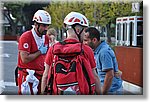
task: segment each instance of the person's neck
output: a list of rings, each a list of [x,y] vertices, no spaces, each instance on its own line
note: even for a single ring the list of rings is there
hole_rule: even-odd
[[[97,47],[101,44],[101,41],[99,41],[95,44],[94,51],[95,51]]]
[[[74,32],[73,30],[68,30],[67,33],[67,39],[74,39],[79,40],[77,36]]]
[[[74,39],[79,40],[77,36],[75,35],[70,35],[66,38],[69,39]]]

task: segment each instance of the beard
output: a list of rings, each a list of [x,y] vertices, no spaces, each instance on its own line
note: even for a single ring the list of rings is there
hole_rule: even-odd
[[[41,34],[42,35],[46,35],[47,31],[48,30],[44,30]]]
[[[91,42],[90,41],[89,45],[94,51],[95,46],[94,48],[94,44],[95,43]]]

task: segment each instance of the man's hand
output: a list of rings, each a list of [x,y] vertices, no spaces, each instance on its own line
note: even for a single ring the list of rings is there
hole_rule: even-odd
[[[122,74],[122,71],[118,70],[118,71],[114,73],[114,76],[118,78],[121,78]]]
[[[48,47],[46,46],[44,46],[44,44],[42,44],[39,49],[41,53],[42,54],[46,54],[46,53],[48,49]]]

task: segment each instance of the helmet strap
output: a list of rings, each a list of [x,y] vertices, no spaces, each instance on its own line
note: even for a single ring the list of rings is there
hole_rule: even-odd
[[[37,28],[38,34],[39,32],[39,35],[40,33],[42,38],[42,34],[43,35],[46,35],[47,30],[44,30],[41,34],[39,30],[40,26],[39,22],[38,24],[37,22],[38,27]]]
[[[82,29],[78,34],[75,28],[75,25],[72,26],[72,27],[79,40],[80,42],[81,40],[81,33],[83,32],[84,28],[82,28]]]
[[[37,30],[40,35],[39,26],[40,28],[40,24],[37,23],[38,27]]]
[[[67,29],[64,29],[64,31],[66,34],[66,36],[65,36],[67,39]]]

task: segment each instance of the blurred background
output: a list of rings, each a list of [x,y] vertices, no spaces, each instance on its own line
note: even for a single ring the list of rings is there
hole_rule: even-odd
[[[17,62],[18,46],[18,40],[22,33],[26,31],[31,29],[33,24],[32,19],[35,12],[40,9],[43,9],[50,13],[52,20],[52,24],[48,27],[52,27],[56,29],[58,34],[57,36],[57,40],[60,41],[66,38],[66,34],[63,25],[63,21],[65,17],[69,12],[74,11],[79,12],[83,14],[88,18],[90,26],[96,27],[100,31],[101,35],[101,39],[106,40],[110,46],[114,49],[118,61],[119,69],[123,72],[122,77],[123,80],[124,94],[138,94],[143,95],[143,76],[146,74],[143,74],[143,0],[40,0],[9,0],[1,0],[0,3],[1,12],[0,13],[0,73],[2,77],[0,77],[0,94],[17,94],[17,90],[18,88],[15,84],[14,73],[16,66]]]
[[[54,27],[57,31],[59,33],[57,37],[57,40],[63,40],[65,37],[65,35],[63,27],[63,21],[65,17],[69,12],[74,11],[79,12],[85,15],[89,20],[90,26],[93,26],[97,28],[101,33],[101,37],[107,37],[107,41],[111,42],[111,37],[115,37],[116,18],[118,17],[131,16],[142,16],[143,14],[143,1],[139,0],[81,0],[72,0],[74,1],[66,0],[47,0],[40,2],[35,2],[34,0],[30,0],[26,1],[27,2],[20,0],[16,1],[11,1],[7,2],[5,1],[1,2],[1,9],[3,17],[2,18],[2,29],[3,33],[0,35],[5,39],[15,39],[23,33],[24,31],[29,30],[32,28],[32,18],[34,13],[39,9],[44,9],[49,12],[52,18],[52,23],[49,27]],[[139,12],[132,12],[132,3],[135,3],[133,2],[139,3],[140,7],[140,8]]]

